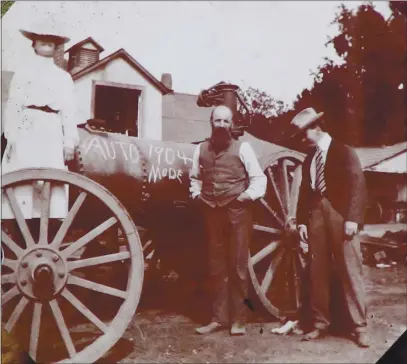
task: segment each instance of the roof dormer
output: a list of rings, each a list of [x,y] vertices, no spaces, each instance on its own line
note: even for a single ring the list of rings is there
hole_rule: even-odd
[[[100,53],[104,51],[104,48],[92,38],[90,36],[84,40],[74,45],[65,52],[69,54],[68,62],[68,66],[67,70],[72,74],[84,69],[94,64],[99,61],[100,57]]]

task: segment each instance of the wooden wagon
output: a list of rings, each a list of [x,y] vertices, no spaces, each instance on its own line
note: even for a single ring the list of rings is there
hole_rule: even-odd
[[[19,170],[2,176],[2,194],[9,200],[16,217],[15,228],[8,229],[3,221],[2,234],[2,245],[5,255],[2,267],[2,319],[5,329],[15,334],[34,360],[58,362],[95,362],[110,350],[122,336],[132,320],[138,306],[142,290],[146,263],[165,258],[165,249],[159,250],[157,239],[167,236],[171,243],[176,244],[169,231],[196,230],[196,209],[189,197],[189,172],[195,145],[171,142],[149,141],[123,135],[109,133],[87,125],[80,129],[80,144],[69,171],[46,169]],[[301,166],[304,156],[300,153],[256,139],[245,132],[239,137],[250,142],[268,179],[267,194],[254,205],[253,241],[250,250],[249,269],[252,285],[260,302],[271,315],[280,318],[295,314],[299,306],[300,294],[299,280],[303,266],[303,258],[295,223],[296,210],[301,179]],[[13,191],[19,184],[37,183],[42,193],[41,219],[38,228],[24,220]],[[65,184],[69,187],[70,205],[68,216],[62,221],[50,224],[49,207],[52,185]],[[79,322],[74,319],[75,313],[80,313],[85,320],[101,333],[96,339],[76,338]],[[109,312],[108,317],[100,318],[94,309],[95,303]],[[181,210],[181,220],[175,219]]]

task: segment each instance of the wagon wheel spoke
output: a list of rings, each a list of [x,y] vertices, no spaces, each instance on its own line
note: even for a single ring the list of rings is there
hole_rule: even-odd
[[[11,299],[19,295],[20,293],[18,288],[16,287],[18,286],[15,286],[8,291],[3,294],[2,295],[2,305],[4,305],[8,303]]]
[[[4,244],[15,254],[18,259],[24,252],[9,236],[9,235],[2,230],[1,231],[1,239]]]
[[[269,266],[267,270],[264,278],[261,284],[261,288],[263,292],[267,292],[268,291],[273,280],[275,276],[275,273],[277,269],[281,263],[283,256],[284,258],[285,250],[281,250],[278,254],[272,261]]]
[[[16,198],[14,192],[13,188],[7,188],[6,190],[6,194],[9,200],[12,209],[16,220],[20,230],[25,240],[27,248],[32,248],[35,244],[33,238],[30,232],[27,224],[25,220]]]
[[[19,332],[25,328],[24,318],[33,301],[33,312],[27,337],[27,350],[34,361],[49,362],[60,360],[67,362],[97,362],[121,337],[133,318],[140,299],[143,279],[143,252],[138,232],[129,214],[117,198],[102,186],[88,178],[71,172],[54,169],[33,168],[33,169],[10,172],[2,176],[2,191],[9,204],[21,234],[21,240],[25,240],[25,246],[3,227],[1,241],[6,254],[1,266],[11,269],[6,273],[3,269],[2,282],[2,306],[10,309],[11,316],[2,315],[5,329]],[[54,238],[49,231],[50,216],[53,200],[53,189],[56,184],[72,186],[79,191],[70,210]],[[24,218],[25,212],[18,193],[20,185],[29,186],[37,182],[41,201],[40,207],[41,215],[37,241]],[[106,270],[101,269],[102,273],[109,271],[111,265],[125,260],[131,264],[119,265],[126,268],[126,276],[124,281],[112,283],[112,287],[74,276],[75,269],[90,267],[89,273],[93,266],[101,267],[106,264]],[[99,329],[103,339],[85,343],[85,347],[79,350],[70,334],[71,324],[79,324],[74,317],[65,312],[59,299],[82,318],[86,323]],[[123,242],[128,250],[118,252],[102,247],[109,252],[102,256],[92,255],[92,248],[99,246],[90,242],[100,239],[102,234],[114,229],[116,224],[121,229]],[[82,302],[81,293],[86,300],[90,292],[93,296],[100,292],[115,315],[110,324],[104,323],[93,308],[93,300]],[[84,208],[84,203],[90,194],[90,202],[103,209],[103,220],[97,222],[92,218],[78,218]],[[52,324],[60,334],[55,337],[46,337],[47,348],[42,348],[42,341],[40,337],[45,331],[45,304],[50,306]],[[51,298],[44,279],[44,290],[36,289],[33,277],[47,277],[54,280],[54,288]],[[84,230],[83,234],[62,249],[62,244],[75,224],[75,229]],[[84,248],[88,258],[70,262],[71,255]],[[53,340],[63,342],[63,359]],[[153,245],[145,248],[145,252],[152,250]],[[98,301],[96,305],[106,307]],[[78,288],[78,295],[72,290]],[[74,237],[78,232],[72,231]]]
[[[114,217],[112,217],[107,220],[92,230],[65,249],[60,253],[65,257],[67,257],[71,255],[83,247],[105,231],[117,223],[117,219]]]
[[[290,199],[290,185],[288,177],[288,167],[290,163],[291,162],[287,159],[281,159],[283,160],[279,160],[280,177],[281,193],[281,200],[284,206],[284,210],[287,216],[290,209],[291,204]]]
[[[14,271],[16,271],[17,267],[17,262],[16,260],[12,260],[7,258],[3,258],[5,259],[3,260],[2,265],[7,267],[13,270]]]
[[[49,302],[50,306],[56,322],[67,350],[70,358],[71,358],[76,354],[76,350],[73,343],[72,339],[70,335],[59,306],[56,300],[53,300]]]
[[[292,184],[291,183],[290,197],[291,201],[289,211],[289,217],[291,218],[295,218],[296,216],[298,200],[299,196],[299,192],[302,175],[302,166],[300,165],[295,169]]]
[[[251,256],[251,261],[252,265],[255,265],[256,264],[266,257],[274,252],[278,248],[281,246],[281,241],[275,241],[273,242],[272,242],[268,245],[262,249],[252,257]]]
[[[43,245],[48,244],[48,227],[50,211],[51,188],[51,183],[47,181],[43,183],[42,190],[41,212],[39,240],[38,244]]]
[[[66,289],[62,292],[62,296],[69,302],[84,316],[104,333],[108,332],[108,327],[97,317],[81,302],[67,289]]]
[[[269,177],[271,183],[275,192],[276,197],[279,204],[280,209],[283,217],[285,220],[286,214],[286,209],[285,209],[283,201],[281,197],[281,192],[275,180],[274,174],[273,173],[270,166],[269,168],[268,166],[267,170]],[[283,224],[281,225],[284,225],[284,221]]]
[[[121,252],[107,255],[100,256],[86,259],[79,260],[72,262],[68,262],[68,270],[71,271],[75,269],[103,264],[128,259],[131,257],[130,252],[126,251],[125,252]]]
[[[55,248],[59,248],[65,236],[75,217],[83,203],[87,195],[87,193],[85,192],[81,192],[80,194],[73,205],[67,216],[64,220],[57,233],[52,243],[51,242],[51,246]]]
[[[16,283],[16,276],[13,272],[12,274],[5,274],[1,276],[1,284],[12,284]]]
[[[30,337],[29,350],[30,357],[35,361],[36,361],[37,351],[39,339],[39,336],[41,320],[42,304],[37,302],[35,302],[32,320]]]
[[[127,292],[125,291],[120,290],[104,285],[97,283],[75,276],[70,276],[68,279],[68,284],[71,284],[75,285],[95,291],[114,296],[125,299],[127,298]]]
[[[252,284],[259,300],[267,311],[274,316],[280,318],[293,314],[298,309],[300,281],[297,280],[302,271],[301,265],[294,266],[294,261],[298,255],[298,251],[293,251],[299,239],[295,224],[295,220],[301,180],[301,165],[304,159],[303,155],[293,151],[283,150],[269,158],[264,169],[268,183],[266,195],[259,202],[265,207],[253,210],[253,220],[257,225],[253,225],[253,232],[257,234],[250,247],[251,258],[248,265]],[[280,230],[279,234],[274,230]]]
[[[152,248],[153,240],[151,239],[149,240],[144,244],[142,250],[143,248],[143,253],[151,246]]]
[[[16,323],[20,317],[23,311],[29,302],[27,298],[23,296],[21,298],[19,302],[14,309],[8,321],[5,326],[6,331],[11,332],[11,331]]]
[[[265,232],[272,234],[276,234],[280,235],[282,232],[282,231],[278,229],[272,228],[266,226],[255,224],[253,226],[254,231],[255,230]]]
[[[263,205],[273,217],[277,222],[280,226],[281,227],[285,226],[284,225],[284,221],[279,218],[276,212],[275,212],[264,198],[261,198],[260,201]]]

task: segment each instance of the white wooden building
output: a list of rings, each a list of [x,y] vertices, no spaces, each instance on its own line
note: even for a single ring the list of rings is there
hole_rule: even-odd
[[[172,92],[171,89],[158,80],[142,66],[128,53],[123,48],[101,59],[100,54],[104,49],[90,37],[83,41],[78,43],[65,52],[68,53],[67,70],[71,73],[76,86],[79,113],[84,121],[93,118],[103,119],[119,132],[124,132],[145,139],[162,140],[162,96]]]
[[[105,49],[92,38],[90,37],[77,43],[65,51],[62,47],[58,49],[55,58],[55,63],[60,67],[70,72],[76,86],[77,100],[77,113],[78,124],[84,123],[88,120],[94,118],[104,120],[113,131],[123,133],[145,139],[156,140],[162,140],[162,112],[163,96],[172,93],[170,75],[163,74],[164,83],[157,79],[150,73],[128,53],[124,49],[120,49],[102,58],[101,54]],[[2,78],[4,82],[2,86],[2,107],[7,99],[9,82],[13,76],[12,72],[2,71]]]

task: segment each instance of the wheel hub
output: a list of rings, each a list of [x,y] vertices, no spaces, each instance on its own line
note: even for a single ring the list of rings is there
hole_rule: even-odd
[[[42,246],[34,248],[25,254],[20,261],[17,271],[17,284],[21,292],[25,295],[35,300],[51,299],[62,290],[66,283],[68,275],[67,266],[65,260],[60,254],[60,252],[47,246]]]

